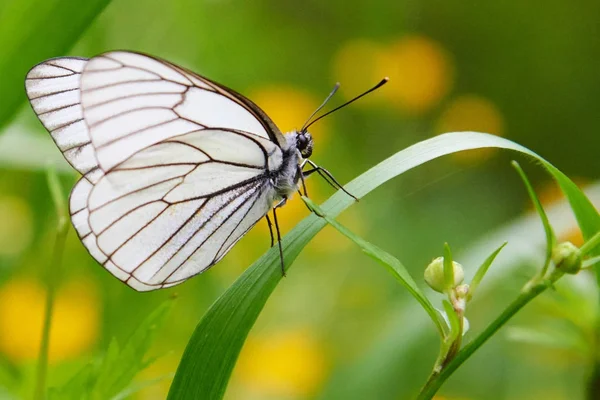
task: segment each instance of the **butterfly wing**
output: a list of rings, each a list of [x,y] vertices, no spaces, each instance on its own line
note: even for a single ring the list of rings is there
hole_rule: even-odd
[[[137,290],[151,290],[175,285],[215,264],[270,209],[274,195],[270,175],[281,167],[283,136],[268,117],[250,100],[220,85],[166,61],[141,54],[128,52],[111,52],[88,60],[68,58],[49,60],[33,68],[27,78],[27,92],[35,111],[69,162],[84,175],[71,192],[70,209],[73,223],[79,236],[91,255],[115,276]]]
[[[101,173],[96,162],[88,128],[83,117],[83,110],[81,106],[80,79],[83,70],[88,60],[83,58],[65,57],[47,60],[31,69],[27,75],[25,84],[27,95],[34,111],[44,126],[50,133],[55,143],[69,163],[78,171],[92,181],[96,181]]]
[[[104,54],[93,58],[85,65],[81,78],[81,103],[84,117],[89,129],[89,134],[100,167],[106,172],[143,148],[175,136],[202,129],[219,128],[246,131],[271,141],[281,147],[283,137],[275,126],[258,107],[243,97],[191,72],[160,59],[137,53],[117,51]]]
[[[267,169],[280,163],[280,150],[269,140],[259,141],[251,134],[213,129],[204,129],[171,138],[140,151],[111,170],[94,185],[83,179],[74,188],[70,201],[72,221],[82,241],[92,256],[114,275],[137,290],[152,290],[177,284],[215,264],[270,209],[274,194]],[[224,152],[220,149],[230,149],[231,153]]]

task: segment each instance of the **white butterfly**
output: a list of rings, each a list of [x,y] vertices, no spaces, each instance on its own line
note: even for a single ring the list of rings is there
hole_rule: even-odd
[[[297,190],[304,177],[314,171],[332,178],[329,173],[308,160],[312,152],[313,141],[306,128],[283,135],[267,115],[249,99],[219,84],[166,61],[140,53],[117,51],[103,54],[90,59],[67,57],[47,60],[33,67],[26,77],[27,95],[35,112],[69,163],[83,175],[70,194],[71,219],[79,237],[92,256],[116,277],[138,291],[147,291],[176,285],[216,264],[247,231],[266,215],[272,208],[277,228],[276,207],[280,206]],[[302,168],[308,163],[314,168],[303,173]]]

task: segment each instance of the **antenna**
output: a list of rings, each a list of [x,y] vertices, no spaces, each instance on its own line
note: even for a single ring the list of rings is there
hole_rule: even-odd
[[[343,104],[324,114],[318,117],[309,123],[307,121],[301,130],[301,132],[305,132],[311,125],[328,115],[350,104],[368,94],[379,88],[388,82],[390,78],[385,77],[376,85],[370,89],[357,96]],[[339,86],[339,82],[332,92],[327,98],[325,102],[311,115],[311,118],[322,108],[336,91]]]
[[[337,91],[340,87],[340,83],[338,82],[337,82],[332,90],[321,105],[311,114],[304,124],[300,132],[304,132],[307,128],[310,121],[314,116],[316,114],[323,108]]]

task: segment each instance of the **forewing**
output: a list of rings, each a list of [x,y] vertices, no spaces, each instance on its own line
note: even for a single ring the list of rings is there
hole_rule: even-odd
[[[106,174],[94,185],[83,178],[73,190],[70,204],[73,223],[82,241],[93,257],[115,276],[137,290],[151,290],[171,286],[203,271],[221,259],[233,245],[270,209],[273,193],[267,166],[279,167],[281,163],[281,150],[270,141],[260,142],[252,135],[238,132],[205,129],[178,136],[153,145],[133,155]]]
[[[270,141],[281,147],[283,137],[270,119],[255,105],[244,97],[209,80],[163,60],[138,53],[118,51],[108,53],[92,58],[85,66],[81,79],[81,101],[84,116],[99,164],[106,173],[132,155],[147,147],[176,136],[203,129],[221,128],[227,130],[248,132],[259,140]]]
[[[88,60],[82,58],[64,57],[47,60],[35,66],[28,72],[25,83],[27,96],[34,111],[44,126],[50,133],[54,141],[67,160],[74,168],[94,183],[101,175],[98,168],[88,129],[83,117],[80,92],[80,82],[81,74]]]

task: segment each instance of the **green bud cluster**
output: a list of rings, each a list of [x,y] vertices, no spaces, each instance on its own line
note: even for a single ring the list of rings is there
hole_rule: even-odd
[[[569,274],[576,274],[581,270],[582,264],[582,258],[580,249],[570,242],[564,242],[555,246],[552,252],[552,260],[557,269]]]
[[[454,282],[451,288],[446,288],[444,274],[444,257],[438,257],[431,262],[426,268],[424,274],[424,278],[427,284],[434,290],[441,293],[447,292],[447,289],[453,289],[462,283],[464,279],[464,273],[462,265],[453,261],[453,268]]]

